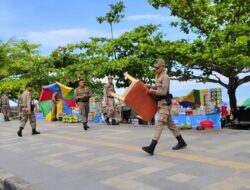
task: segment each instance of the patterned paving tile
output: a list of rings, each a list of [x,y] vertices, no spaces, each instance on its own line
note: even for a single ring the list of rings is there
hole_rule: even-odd
[[[191,180],[195,178],[197,178],[197,176],[189,175],[182,173],[177,173],[177,174],[167,177],[167,179],[173,181],[181,183],[190,181]]]
[[[204,190],[219,190],[223,189],[228,190],[240,190],[238,189],[246,187],[250,185],[250,179],[238,177],[239,176],[234,176],[236,177],[231,177],[218,182],[212,184],[205,188]]]
[[[183,132],[189,144],[187,149],[179,151],[166,150],[171,144],[176,142],[172,135],[166,129],[159,144],[155,156],[149,156],[140,150],[140,146],[144,144],[150,139],[153,131],[152,127],[128,127],[120,126],[105,128],[102,126],[95,126],[87,132],[83,132],[81,126],[75,125],[63,125],[58,128],[55,123],[49,123],[49,127],[41,128],[42,135],[34,137],[30,135],[30,130],[26,130],[24,138],[20,138],[16,137],[16,129],[9,129],[8,125],[3,128],[3,133],[0,131],[0,161],[6,168],[17,172],[18,175],[33,183],[44,185],[50,190],[65,190],[72,189],[70,184],[77,189],[82,189],[79,187],[89,187],[94,190],[100,189],[111,190],[167,190],[183,190],[181,189],[194,190],[198,189],[207,190],[245,190],[250,189],[250,174],[249,170],[244,169],[243,166],[248,166],[250,152],[248,148],[250,143],[249,134],[240,132],[234,133],[226,130],[218,133],[213,132],[203,133],[202,134],[192,130]],[[53,186],[61,176],[61,186]],[[231,164],[243,164],[242,167],[230,167]],[[38,126],[47,125],[47,123],[40,122]],[[221,162],[219,165],[213,162]]]
[[[119,168],[109,165],[105,165],[107,166],[103,166],[98,168],[95,168],[100,171],[111,171]]]

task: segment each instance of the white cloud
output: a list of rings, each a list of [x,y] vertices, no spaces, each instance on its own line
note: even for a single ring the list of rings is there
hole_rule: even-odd
[[[158,14],[142,14],[138,15],[131,15],[126,17],[127,20],[134,21],[143,21],[147,20],[154,21],[152,20],[161,21],[172,21],[177,20],[177,17],[171,16],[166,16]]]
[[[44,47],[56,47],[68,44],[69,43],[73,43],[81,41],[85,41],[89,39],[89,37],[110,37],[111,34],[107,31],[103,31],[93,30],[86,28],[73,28],[69,29],[65,29],[51,30],[35,32],[29,32],[24,36],[22,36],[22,38],[27,39],[29,42],[41,44]],[[120,34],[125,31],[115,31],[114,34],[115,37],[120,35]]]

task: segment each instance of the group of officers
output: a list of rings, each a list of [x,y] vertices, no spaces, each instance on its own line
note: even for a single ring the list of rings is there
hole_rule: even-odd
[[[86,130],[90,127],[86,124],[88,123],[89,103],[89,100],[92,94],[92,93],[89,87],[85,86],[84,80],[79,80],[78,82],[78,86],[75,90],[74,95],[79,109],[79,113],[82,115],[82,119],[83,125],[84,130]],[[104,85],[103,94],[104,94],[105,108],[105,113],[106,111],[105,118],[106,116],[105,121],[107,125],[111,125],[110,121],[110,119],[113,125],[116,123],[114,118],[115,116],[115,102],[114,97],[113,97],[109,95],[111,92],[115,93],[115,90],[113,82],[113,77],[111,76],[108,77],[108,82]]]
[[[36,120],[34,112],[34,106],[35,108],[34,102],[32,98],[32,83],[27,83],[25,91],[21,93],[20,97],[18,99],[18,110],[20,118],[21,123],[19,129],[17,133],[19,137],[22,137],[22,132],[29,119],[32,130],[32,135],[41,134],[36,129]],[[79,110],[79,113],[82,117],[83,129],[86,130],[90,127],[86,124],[88,123],[89,103],[90,98],[92,93],[89,87],[85,86],[84,80],[80,79],[78,82],[78,87],[75,89],[74,94]],[[113,97],[109,96],[109,92],[115,92],[113,81],[113,77],[109,76],[108,79],[108,83],[104,85],[104,98],[107,112],[106,116],[105,121],[107,125],[111,125],[110,120],[112,121],[112,124],[115,124],[114,115],[115,117],[115,101]],[[0,101],[1,111],[3,114],[5,121],[9,121],[10,113],[10,108],[8,95],[5,93],[1,96]],[[57,103],[59,99],[59,91],[55,91],[52,95],[51,102],[52,100],[52,117],[51,121],[57,121]]]
[[[187,145],[182,136],[179,130],[174,123],[171,116],[171,104],[166,97],[169,95],[170,79],[165,70],[165,62],[162,58],[155,61],[153,66],[155,70],[156,75],[155,82],[155,86],[148,86],[148,93],[155,97],[157,101],[158,107],[158,112],[159,116],[155,126],[155,131],[151,143],[147,146],[142,147],[142,150],[146,152],[151,155],[153,155],[156,146],[159,140],[165,125],[167,126],[177,140],[177,144],[171,149],[178,150],[186,147]],[[32,84],[28,83],[26,86],[26,90],[22,93],[21,98],[21,122],[20,127],[17,133],[22,138],[22,131],[29,119],[32,129],[32,135],[41,134],[36,129],[36,121],[34,111],[34,106],[32,98]],[[75,90],[74,93],[77,104],[79,108],[79,112],[82,116],[83,129],[86,130],[89,128],[88,124],[89,100],[92,94],[92,93],[89,87],[85,86],[84,80],[78,80],[78,86]],[[108,83],[104,85],[104,99],[106,106],[106,116],[105,121],[107,125],[111,125],[110,121],[114,124],[115,108],[115,102],[114,97],[110,96],[110,92],[115,92],[115,90],[112,77],[108,77]],[[56,121],[57,109],[57,98],[58,90],[52,96],[52,121]],[[3,95],[0,101],[5,120],[8,121],[9,113],[6,109],[7,101],[6,95]]]
[[[89,128],[88,123],[89,103],[90,98],[92,94],[92,93],[91,89],[87,86],[85,85],[85,81],[81,79],[78,82],[78,87],[75,89],[74,94],[77,105],[79,109],[79,113],[82,117],[83,129],[86,130]],[[115,94],[115,90],[113,82],[113,77],[109,76],[108,81],[104,86],[103,92],[104,96],[105,106],[105,121],[107,125],[113,125],[116,123],[114,118],[115,116],[115,101],[113,97],[109,95],[110,92],[114,92]],[[57,103],[59,99],[58,93],[60,92],[56,91],[55,91],[52,96],[52,117],[51,121],[57,121]]]

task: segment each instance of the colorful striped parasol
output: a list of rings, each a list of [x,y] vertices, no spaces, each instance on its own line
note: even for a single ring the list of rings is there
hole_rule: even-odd
[[[57,105],[57,117],[61,115],[62,114],[71,115],[72,113],[72,109],[76,107],[76,102],[74,96],[74,89],[70,87],[64,85],[58,82],[45,86],[42,87],[42,91],[39,99],[39,103],[38,104],[46,120],[50,121],[52,117],[52,96],[55,91],[58,91],[57,100],[58,98]]]

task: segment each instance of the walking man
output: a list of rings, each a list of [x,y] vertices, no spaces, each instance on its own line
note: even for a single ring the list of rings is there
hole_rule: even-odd
[[[34,112],[34,104],[32,98],[32,84],[30,83],[29,82],[26,86],[26,90],[22,93],[21,98],[22,106],[21,104],[22,110],[22,117],[20,127],[17,133],[19,137],[22,137],[22,131],[24,128],[28,120],[30,121],[30,123],[32,130],[32,135],[36,135],[41,133],[37,131],[36,130],[36,120]]]
[[[1,96],[0,100],[1,112],[2,112],[4,117],[4,121],[11,121],[9,120],[10,114],[10,108],[8,95],[5,93]]]
[[[105,121],[107,125],[110,125],[110,117],[112,120],[112,125],[114,125],[116,123],[114,119],[115,113],[115,102],[114,97],[110,96],[109,94],[110,92],[114,92],[115,94],[115,90],[113,82],[113,78],[114,77],[110,76],[108,78],[108,83],[104,85],[104,99],[106,106],[107,115]]]
[[[168,125],[167,126],[170,130],[177,140],[178,142],[176,146],[172,147],[173,150],[178,150],[186,147],[187,145],[180,133],[178,128],[175,125],[172,119],[171,114],[171,98],[169,93],[170,85],[170,80],[169,76],[165,73],[165,61],[162,59],[158,59],[154,64],[154,68],[156,73],[155,86],[149,88],[149,93],[155,97],[157,101],[158,105],[158,112],[159,116],[156,123],[155,128],[155,130],[151,144],[147,146],[142,147],[143,150],[153,156],[155,148],[159,140],[163,130],[164,126]]]
[[[74,94],[77,104],[79,108],[79,111],[82,117],[83,127],[84,130],[86,130],[90,127],[87,125],[88,121],[89,105],[89,100],[92,94],[92,93],[89,87],[85,86],[85,84],[84,80],[80,79],[78,82],[78,86],[75,90]]]

